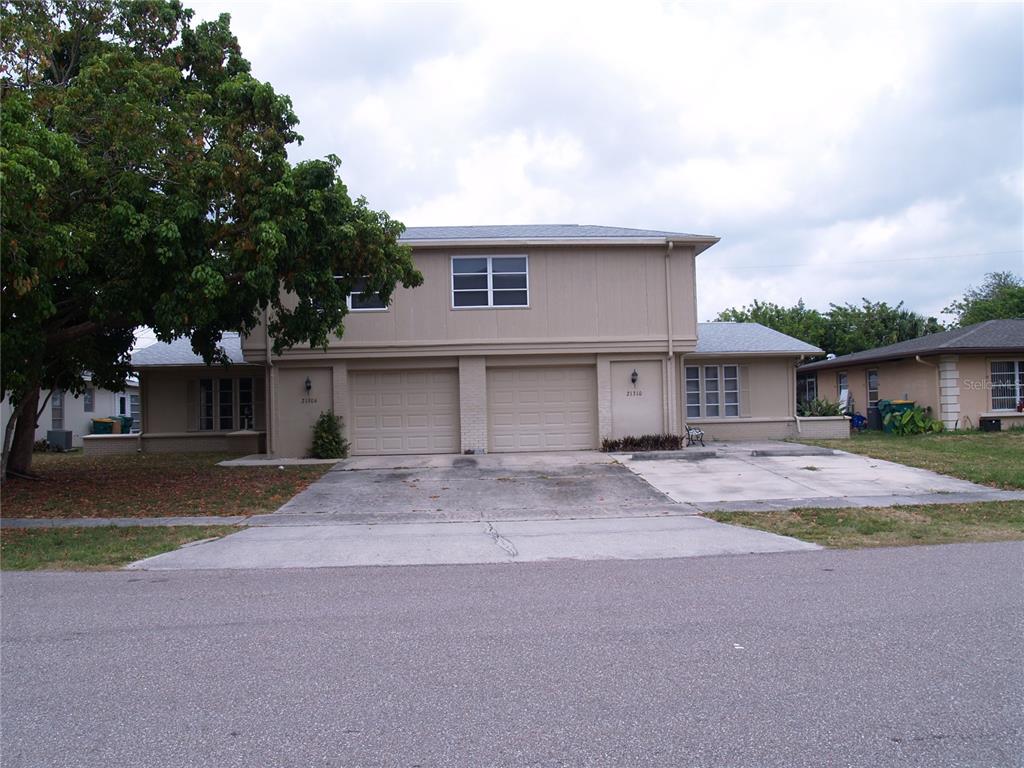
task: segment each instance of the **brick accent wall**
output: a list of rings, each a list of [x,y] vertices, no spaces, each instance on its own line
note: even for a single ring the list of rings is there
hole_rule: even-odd
[[[142,435],[140,440],[140,435],[88,435],[83,438],[84,452],[88,455],[121,454],[138,452],[140,446],[143,453],[155,453],[227,452],[246,455],[263,452],[264,432],[228,433],[197,433],[173,433]]]
[[[486,453],[488,444],[486,361],[482,356],[464,356],[459,358],[459,389],[461,448],[462,452]]]
[[[596,363],[598,418],[598,436],[600,441],[612,437],[612,415],[611,402],[612,398],[611,387],[611,370],[610,357],[606,355],[598,355]]]

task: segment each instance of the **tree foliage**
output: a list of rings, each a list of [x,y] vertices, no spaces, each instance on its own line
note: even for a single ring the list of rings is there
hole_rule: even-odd
[[[802,300],[792,307],[785,307],[769,302],[754,301],[752,305],[722,310],[715,321],[756,322],[819,347],[827,353],[843,355],[911,339],[943,330],[936,318],[924,316],[904,308],[902,302],[894,306],[862,299],[862,304],[831,304],[827,312],[806,308]]]
[[[97,385],[117,390],[125,380],[135,327],[150,326],[161,341],[186,336],[209,363],[217,359],[222,330],[251,331],[268,310],[275,352],[301,343],[324,347],[332,334],[342,334],[347,295],[360,277],[387,301],[397,283],[413,287],[421,282],[408,249],[397,243],[404,226],[350,194],[338,175],[338,157],[290,165],[286,148],[301,140],[290,100],[253,76],[230,29],[228,14],[193,26],[192,13],[175,0],[9,0],[2,5],[0,68],[0,197],[3,243],[0,341],[4,360],[0,388],[16,404],[43,387],[82,391],[88,371]]]
[[[988,273],[984,281],[980,287],[968,287],[963,296],[944,309],[942,313],[954,315],[954,326],[966,326],[993,319],[1007,319],[1024,318],[1024,281],[1011,271]]]

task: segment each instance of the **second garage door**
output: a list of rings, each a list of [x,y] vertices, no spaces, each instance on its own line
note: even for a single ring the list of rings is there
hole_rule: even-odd
[[[351,418],[350,437],[353,455],[439,453],[457,453],[460,447],[458,374],[455,370],[411,371],[353,371],[348,374],[351,394]]]
[[[494,368],[487,371],[489,450],[496,452],[592,449],[597,447],[597,415],[596,370],[591,365],[535,368]]]

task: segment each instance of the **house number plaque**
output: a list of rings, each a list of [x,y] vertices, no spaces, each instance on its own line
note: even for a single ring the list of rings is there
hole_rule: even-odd
[[[314,404],[318,402],[318,398],[314,397],[303,397],[300,401],[304,404]]]
[[[626,390],[626,397],[643,397],[643,391],[638,389],[631,390]]]

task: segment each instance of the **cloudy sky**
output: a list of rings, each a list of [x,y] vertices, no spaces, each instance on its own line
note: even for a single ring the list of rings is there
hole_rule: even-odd
[[[723,308],[761,300],[818,307],[869,297],[934,315],[988,272],[1008,269],[1024,275],[1024,6],[1017,4],[964,5],[854,4],[845,5],[517,3],[396,5],[218,0],[186,0],[202,19],[226,12],[256,75],[292,97],[306,141],[292,152],[292,160],[338,154],[348,188],[409,225],[573,223],[642,227],[718,235],[723,241],[698,258],[699,317],[707,321]]]

